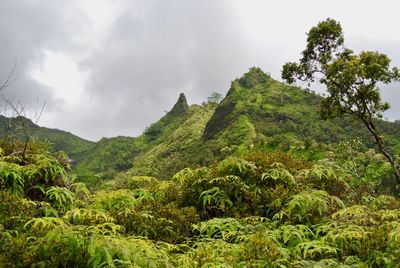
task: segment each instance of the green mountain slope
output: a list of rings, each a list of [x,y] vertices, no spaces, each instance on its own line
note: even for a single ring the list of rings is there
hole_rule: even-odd
[[[233,142],[240,142],[243,137],[238,137],[237,141],[231,136],[237,134],[225,130],[241,123],[243,128],[247,124],[250,132],[254,128],[257,138],[253,141],[260,143],[268,143],[269,145],[287,147],[285,143],[296,140],[301,143],[307,143],[309,138],[322,143],[330,144],[360,137],[367,146],[374,146],[368,132],[362,125],[348,118],[326,121],[322,120],[318,114],[318,105],[322,97],[303,89],[286,85],[274,80],[257,68],[253,68],[241,78],[234,81],[226,97],[217,108],[215,113],[208,123],[204,135],[205,140],[211,140],[221,136]],[[381,121],[377,121],[378,128],[384,133],[391,147],[398,151],[400,124]]]
[[[360,139],[365,147],[376,148],[367,130],[361,125],[348,118],[326,121],[319,118],[318,111],[318,104],[322,97],[308,91],[281,83],[273,79],[258,68],[252,68],[249,72],[232,82],[231,88],[225,98],[216,108],[211,104],[204,106],[190,106],[188,117],[182,117],[181,121],[171,122],[157,133],[157,143],[137,155],[132,161],[133,166],[128,173],[136,175],[146,175],[167,178],[186,166],[208,165],[229,155],[244,153],[253,150],[274,150],[291,151],[312,160],[321,158],[326,146],[354,139]],[[384,135],[389,146],[396,153],[400,153],[400,124],[388,122],[378,121],[377,125]],[[150,128],[159,125],[162,119]]]
[[[82,177],[89,177],[95,174],[99,175],[101,177],[112,177],[117,172],[126,170],[132,167],[131,160],[137,152],[137,147],[135,143],[136,139],[131,137],[117,136],[119,137],[107,138],[103,138],[90,148],[75,155],[74,159],[76,163],[75,171]]]
[[[162,173],[162,179],[172,175],[178,170],[182,169],[188,166],[194,166],[207,163],[206,154],[199,152],[203,144],[202,136],[207,123],[214,111],[215,105],[209,104],[204,106],[194,105],[190,106],[186,115],[173,122],[165,126],[161,133],[157,138],[154,143],[132,160],[133,166],[128,173],[154,176]],[[145,132],[144,137],[149,134]]]
[[[0,115],[0,137],[3,137],[7,135],[10,135],[18,137],[23,137],[23,131],[21,128],[21,124],[24,124],[34,138],[38,138],[42,140],[50,142],[53,146],[53,151],[65,151],[69,156],[73,158],[82,151],[87,150],[93,146],[94,142],[83,139],[69,132],[64,131],[56,129],[41,127],[35,124],[30,120],[22,117],[10,119]],[[10,125],[13,126],[10,130]]]
[[[130,137],[118,137],[100,140],[95,146],[81,153],[76,157],[77,163],[76,170],[79,175],[87,177],[96,173],[101,178],[113,178],[116,172],[125,171],[132,167],[132,171],[140,173],[151,174],[165,171],[171,164],[174,171],[178,168],[185,167],[188,163],[182,159],[184,151],[202,137],[203,130],[208,120],[211,116],[215,105],[210,104],[205,107],[194,105],[189,107],[184,94],[180,94],[179,98],[171,110],[158,121],[147,128],[141,136],[136,138]],[[180,157],[175,159],[176,154]]]
[[[95,175],[99,178],[114,178],[117,172],[127,171],[131,175],[146,175],[167,179],[183,168],[210,165],[231,155],[238,155],[251,151],[289,151],[308,160],[316,160],[322,158],[336,143],[357,139],[361,140],[365,149],[376,147],[365,127],[348,118],[324,121],[318,116],[318,105],[322,97],[307,90],[287,85],[273,79],[258,68],[251,68],[246,74],[232,82],[230,89],[220,104],[208,103],[201,105],[188,105],[185,95],[181,94],[172,109],[159,120],[147,128],[140,137],[124,137],[104,138],[96,143],[89,142],[66,132],[39,127],[35,133],[42,139],[46,139],[55,144],[55,150],[65,150],[76,163],[75,170],[82,179],[89,180]],[[377,125],[391,151],[400,154],[400,124],[382,121],[377,121]],[[4,133],[4,117],[0,122],[0,130]]]

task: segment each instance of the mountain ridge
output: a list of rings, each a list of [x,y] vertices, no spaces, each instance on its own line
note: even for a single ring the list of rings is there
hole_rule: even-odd
[[[253,150],[266,151],[290,151],[308,160],[317,160],[321,158],[328,147],[341,142],[356,139],[362,140],[364,150],[375,147],[373,141],[364,127],[350,118],[323,121],[318,114],[318,104],[322,97],[308,90],[288,85],[275,80],[259,68],[253,67],[239,78],[234,80],[224,99],[219,103],[208,102],[201,105],[188,105],[185,94],[181,93],[169,112],[152,124],[138,137],[121,136],[109,138],[104,138],[97,142],[88,144],[81,150],[69,152],[77,163],[75,169],[78,175],[85,180],[94,175],[103,179],[112,178],[119,172],[126,172],[131,175],[144,175],[162,178],[169,178],[176,172],[183,168],[209,165],[230,155],[239,155]],[[390,149],[396,153],[400,152],[400,123],[377,120],[377,127],[381,129]]]
[[[33,122],[28,118],[22,117],[22,120],[22,121],[17,122],[21,117],[17,117],[11,118],[0,115],[0,137],[4,137],[8,135],[14,136],[19,138],[24,135],[23,130],[19,129],[18,125],[23,124],[32,132],[32,136],[51,143],[54,151],[65,151],[72,157],[84,150],[89,149],[95,142],[87,140],[67,131],[54,128],[43,127],[38,125]],[[18,127],[9,128],[10,124],[15,125]]]

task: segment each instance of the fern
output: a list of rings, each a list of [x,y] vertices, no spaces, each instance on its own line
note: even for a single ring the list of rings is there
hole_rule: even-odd
[[[290,187],[295,185],[296,183],[292,174],[287,170],[286,170],[284,165],[280,163],[273,163],[268,171],[262,174],[261,179],[261,181],[265,183],[267,185],[265,186],[275,187],[278,185],[282,185],[286,187]]]
[[[318,261],[304,260],[298,261],[294,261],[291,265],[293,266],[291,267],[302,268],[314,267],[317,268],[322,267],[326,268],[330,267],[333,268],[342,267],[338,261],[334,259],[325,259]],[[365,266],[354,266],[356,267],[360,267],[361,268]],[[348,266],[343,266],[346,267]]]
[[[49,203],[45,202],[38,202],[37,205],[37,210],[38,214],[47,217],[57,217],[59,216],[59,212],[53,207]]]
[[[170,258],[164,248],[155,246],[152,242],[147,240],[134,238],[123,239],[112,237],[93,237],[90,242],[88,250],[90,257],[88,261],[88,264],[93,267],[118,267],[121,263],[125,267],[172,267]]]
[[[391,208],[398,207],[398,202],[395,197],[386,195],[381,195],[377,197],[374,197],[370,195],[366,196],[361,197],[361,203],[368,206],[373,209],[376,210],[383,209],[387,209]]]
[[[294,252],[302,256],[302,258],[307,259],[318,259],[325,258],[336,257],[339,252],[340,252],[338,248],[335,247],[330,244],[320,240],[315,240],[311,241],[308,241],[297,244],[295,248],[294,247]]]
[[[229,157],[219,163],[216,169],[219,176],[234,175],[245,178],[246,177],[252,177],[256,174],[257,168],[255,164],[253,163],[240,158],[234,157]]]
[[[153,185],[157,184],[159,182],[156,178],[152,177],[144,176],[132,176],[127,179],[128,189],[133,189],[144,188]]]
[[[353,255],[364,256],[368,253],[368,249],[374,244],[370,244],[373,240],[373,230],[369,229],[365,227],[354,225],[345,225],[341,224],[329,229],[325,235],[322,240],[334,245],[340,249],[342,254],[347,255]]]
[[[300,172],[299,176],[300,180],[310,185],[314,188],[321,190],[327,191],[329,194],[341,197],[345,196],[349,192],[350,188],[347,182],[349,180],[342,171],[339,167],[333,166],[330,164],[328,165],[315,165],[310,169],[306,169]]]
[[[374,216],[374,215],[368,207],[360,205],[355,205],[350,207],[342,209],[331,215],[331,218],[337,220],[354,224],[361,225],[367,225],[374,224],[378,223],[378,221]]]
[[[381,210],[374,213],[378,219],[382,222],[387,221],[398,221],[400,218],[400,209],[395,209],[397,210]]]
[[[391,222],[385,225],[386,228],[389,232],[388,237],[387,235],[388,240],[388,244],[392,246],[397,247],[400,242],[400,223],[398,222]]]
[[[274,230],[274,232],[279,241],[283,243],[288,246],[295,246],[296,244],[308,241],[312,238],[314,234],[310,228],[304,225],[283,225],[278,228],[279,229]]]
[[[344,203],[338,198],[334,196],[330,196],[327,192],[319,190],[314,190],[310,191],[304,191],[298,194],[293,196],[288,202],[283,210],[275,215],[275,219],[282,219],[286,218],[290,221],[297,223],[314,223],[319,221],[322,217],[330,214],[331,212],[344,207]]]
[[[61,207],[65,205],[72,205],[76,200],[76,198],[75,194],[68,189],[64,187],[60,187],[52,186],[46,190],[46,197],[51,201],[52,201],[55,206],[60,207]]]
[[[127,207],[132,208],[136,206],[140,203],[135,197],[132,191],[125,189],[114,191],[99,191],[93,196],[92,201],[91,207],[97,209],[103,209],[110,212],[112,214],[116,214],[123,208]]]
[[[24,225],[24,229],[26,230],[29,228],[34,231],[37,232],[45,232],[46,230],[50,230],[59,227],[63,230],[66,226],[65,222],[62,219],[54,217],[43,217],[41,218],[34,218],[30,220]]]
[[[221,210],[221,211],[225,211],[233,206],[233,203],[225,192],[218,187],[214,187],[212,188],[202,192],[199,197],[202,201],[203,207],[205,208],[209,206],[214,207]]]
[[[80,234],[68,229],[63,230],[55,229],[49,231],[45,236],[38,239],[35,244],[38,246],[36,256],[32,261],[31,265],[26,264],[26,266],[37,267],[81,267],[86,266],[87,260],[87,243],[85,238]]]
[[[135,197],[138,203],[153,201],[155,201],[152,195],[148,190],[142,189],[136,189],[132,191],[133,196]]]
[[[240,222],[235,219],[231,218],[226,218],[222,219],[216,218],[205,222],[201,222],[201,223],[197,225],[193,225],[193,232],[198,234],[198,238],[207,238],[222,239],[228,242],[236,241],[239,236],[243,234],[244,226]]]
[[[85,200],[90,198],[91,196],[91,194],[87,187],[84,183],[80,182],[76,183],[73,183],[72,186],[74,192],[77,198],[82,199],[80,200]]]
[[[23,175],[23,171],[22,167],[16,164],[12,163],[8,163],[0,161],[0,189],[2,188],[6,189],[12,193],[18,194],[20,195],[24,193],[25,179],[24,181]]]
[[[172,178],[173,181],[179,183],[177,184],[185,185],[199,179],[200,178],[205,178],[209,177],[210,171],[208,168],[204,167],[193,170],[189,168],[186,168],[182,170],[175,174]]]
[[[90,234],[94,235],[107,236],[113,236],[117,237],[124,233],[125,231],[125,227],[111,222],[106,222],[104,223],[93,225],[88,225],[85,230]]]
[[[65,213],[64,217],[62,218],[72,224],[92,225],[96,224],[107,223],[115,223],[116,220],[103,211],[94,209],[80,209],[76,208]]]

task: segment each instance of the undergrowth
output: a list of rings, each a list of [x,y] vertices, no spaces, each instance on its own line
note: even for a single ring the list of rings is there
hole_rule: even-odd
[[[400,256],[400,200],[376,182],[389,176],[384,172],[377,180],[377,174],[364,173],[362,178],[355,176],[354,166],[361,170],[361,160],[372,164],[381,165],[371,152],[358,153],[358,158],[339,158],[337,153],[322,161],[309,162],[284,153],[247,152],[242,156],[229,157],[208,167],[186,168],[177,173],[168,181],[146,176],[133,176],[128,173],[121,173],[94,192],[88,191],[84,184],[75,182],[69,172],[69,161],[65,154],[52,155],[40,144],[30,146],[26,157],[22,160],[17,150],[0,150],[0,263],[2,267],[398,267]]]

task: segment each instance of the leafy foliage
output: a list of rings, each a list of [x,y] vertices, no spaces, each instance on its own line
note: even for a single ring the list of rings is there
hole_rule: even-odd
[[[300,176],[302,181],[307,184],[314,188],[327,191],[330,194],[340,197],[345,197],[348,193],[350,189],[348,183],[349,179],[347,178],[345,173],[339,168],[327,164],[323,165],[316,164],[310,169],[306,169],[301,171]]]
[[[298,63],[286,63],[283,67],[282,76],[287,82],[292,83],[297,79],[304,81],[312,82],[316,80],[325,85],[329,95],[321,101],[320,113],[323,118],[333,118],[347,114],[363,123],[375,140],[379,150],[391,165],[398,184],[400,184],[400,173],[397,167],[397,161],[387,150],[383,139],[380,135],[375,125],[376,118],[382,118],[385,111],[389,109],[389,104],[381,99],[378,83],[388,84],[400,80],[400,73],[397,67],[390,68],[390,60],[387,55],[374,51],[363,51],[357,54],[345,47],[343,31],[340,23],[329,18],[321,22],[309,31],[307,39],[307,47],[302,53],[302,57]]]
[[[312,163],[284,153],[246,153],[243,157],[233,156],[207,167],[201,167],[196,169],[186,168],[175,174],[168,182],[152,177],[131,175],[128,171],[103,185],[101,189],[91,194],[83,183],[74,183],[66,170],[65,159],[39,150],[28,158],[31,162],[23,164],[18,158],[10,157],[11,153],[3,154],[1,162],[9,173],[14,172],[21,178],[21,184],[3,183],[12,179],[12,175],[3,176],[0,197],[0,263],[6,266],[24,267],[28,266],[73,267],[200,267],[217,266],[306,267],[313,266],[336,267],[342,265],[365,267],[395,266],[400,253],[397,246],[400,240],[400,203],[395,196],[362,190],[348,178],[352,173],[340,166],[344,162],[335,155],[331,159]],[[381,160],[372,158],[368,163],[373,164]],[[363,183],[374,183],[373,179]]]
[[[64,153],[54,153],[45,142],[30,143],[25,160],[19,155],[21,144],[16,140],[4,140],[0,142],[0,266],[11,267],[396,267],[400,258],[400,202],[397,193],[389,190],[392,178],[390,168],[362,137],[347,119],[323,125],[316,115],[315,107],[304,103],[316,104],[320,98],[311,93],[279,83],[256,68],[234,82],[226,98],[219,104],[211,103],[189,107],[183,97],[159,123],[151,126],[145,134],[138,138],[120,137],[100,141],[91,152],[85,151],[80,157],[94,157],[80,163],[72,175],[70,170],[71,162]],[[399,127],[395,124],[383,123],[393,133],[389,138],[395,148]],[[79,182],[75,181],[77,171]]]
[[[291,197],[283,210],[279,213],[274,216],[278,219],[283,219],[287,218],[296,223],[304,223],[308,224],[312,223],[316,223],[322,219],[325,216],[329,215],[333,212],[339,209],[344,207],[344,203],[338,198],[334,196],[330,196],[327,192],[320,190],[314,190],[310,191],[304,191]]]

